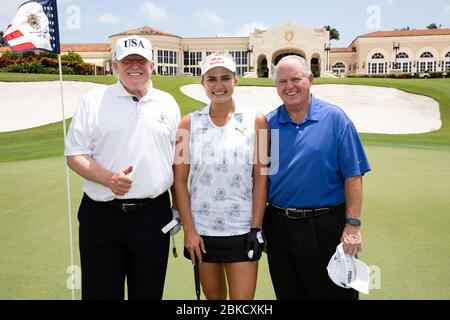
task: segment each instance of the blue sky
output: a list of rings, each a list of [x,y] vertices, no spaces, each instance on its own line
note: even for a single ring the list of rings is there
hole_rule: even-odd
[[[276,0],[271,2],[259,0],[230,0],[224,1],[198,0],[111,0],[107,1],[85,0],[58,0],[61,38],[61,43],[90,43],[94,42],[107,43],[109,35],[146,25],[183,37],[238,36],[244,36],[256,27],[262,29],[276,26],[287,21],[310,27],[321,27],[329,24],[340,32],[341,40],[332,42],[333,47],[346,47],[359,35],[378,30],[391,30],[408,26],[415,29],[423,29],[429,24],[434,22],[450,29],[450,0],[433,0],[429,1],[419,0],[342,0],[338,1],[326,0],[305,1],[293,0]],[[13,17],[17,7],[26,0],[4,0],[0,14],[0,30],[4,30]]]

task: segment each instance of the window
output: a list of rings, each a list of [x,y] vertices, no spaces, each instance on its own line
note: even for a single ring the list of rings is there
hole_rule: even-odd
[[[371,62],[373,63],[369,63],[369,74],[383,74],[387,73],[387,62]]]
[[[247,51],[229,51],[229,53],[233,58],[236,64],[236,67],[237,75],[242,76],[248,71],[248,60]]]
[[[403,62],[402,64],[401,62],[402,69],[401,67],[402,72],[406,73],[410,73],[411,71],[411,62]]]
[[[157,71],[157,73],[161,75],[165,75],[176,76],[178,72],[178,67],[169,66],[163,65],[159,65]]]
[[[435,72],[436,70],[436,62],[434,61],[420,61],[419,66],[419,72]]]
[[[445,56],[445,60],[441,63],[443,63],[442,68],[442,70],[446,72],[450,71],[450,51],[448,52],[447,52]]]
[[[378,65],[379,71],[378,69],[378,73],[382,74],[386,73],[385,70],[385,64],[387,63],[379,63]]]
[[[201,74],[201,70],[199,66],[199,64],[202,60],[202,52],[196,52],[184,51],[184,67],[183,69],[184,73],[190,73],[195,76],[200,76]]]
[[[435,72],[436,70],[436,62],[432,61],[433,62],[427,62],[427,70],[430,72]]]
[[[434,57],[432,53],[430,52],[425,52],[421,54],[420,58],[432,58]]]
[[[435,72],[437,63],[431,59],[429,58],[434,58],[433,54],[431,52],[427,51],[421,54],[418,66],[418,72]]]
[[[450,71],[450,61],[445,61],[445,69],[443,70],[447,71],[445,72]]]
[[[372,57],[372,59],[384,59],[384,55],[383,55],[380,53],[375,53]]]
[[[411,71],[412,62],[410,61],[405,60],[410,58],[408,54],[404,52],[401,52],[396,55],[396,59],[399,60],[400,58],[400,61],[396,62],[395,65],[394,64],[396,70],[401,70],[401,72],[408,73],[412,72]]]
[[[332,67],[332,72],[336,74],[341,74],[346,72],[346,68],[344,64],[345,63],[339,62],[338,62],[333,66]]]
[[[158,56],[157,63],[158,61],[157,68],[157,73],[161,75],[165,75],[176,76],[178,75],[178,53],[177,51],[167,50],[158,50],[157,53],[157,58]]]
[[[378,52],[378,53],[373,54],[371,60],[369,64],[369,68],[368,70],[369,74],[383,74],[387,73],[387,62],[383,61],[379,61],[385,59],[384,55]]]

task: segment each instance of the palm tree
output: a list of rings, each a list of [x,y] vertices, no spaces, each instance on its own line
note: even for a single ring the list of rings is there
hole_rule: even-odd
[[[338,30],[334,28],[332,28],[328,25],[327,25],[323,27],[325,28],[325,29],[330,32],[330,40],[340,40],[340,35]]]
[[[3,31],[0,30],[0,47],[6,46],[6,42],[3,38],[3,33],[4,35]]]
[[[442,24],[439,25],[439,27],[436,23],[432,23],[425,28],[430,29],[440,29],[442,26]]]

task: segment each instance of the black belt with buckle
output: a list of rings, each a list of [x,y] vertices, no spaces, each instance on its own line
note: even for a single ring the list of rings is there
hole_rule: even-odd
[[[337,206],[326,207],[316,208],[308,208],[304,209],[298,208],[283,208],[276,206],[272,204],[268,204],[274,211],[283,216],[290,219],[301,219],[313,217],[322,215],[330,212],[336,208]]]
[[[135,212],[143,208],[148,204],[154,200],[156,200],[152,198],[146,198],[142,199],[114,199],[110,201],[106,202],[108,204],[112,206],[121,210],[125,213]]]

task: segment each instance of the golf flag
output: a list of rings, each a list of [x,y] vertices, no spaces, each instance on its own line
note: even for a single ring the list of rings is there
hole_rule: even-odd
[[[66,145],[66,127],[64,106],[63,87],[60,47],[57,7],[57,0],[32,0],[24,3],[19,7],[16,14],[13,19],[12,23],[8,26],[3,37],[6,41],[8,45],[13,51],[18,52],[41,50],[58,54],[60,92],[61,100],[62,122],[63,129],[64,145]],[[68,214],[69,233],[70,245],[70,264],[67,270],[71,270],[70,284],[70,288],[72,293],[72,300],[75,300],[76,277],[74,265],[73,244],[73,232],[70,193],[70,182],[68,165],[64,160],[65,164]]]
[[[21,52],[37,50],[42,50],[59,54],[60,52],[59,30],[58,26],[57,5],[56,0],[36,0],[23,3],[19,8],[12,22],[7,28],[3,37],[11,48],[16,52]]]

